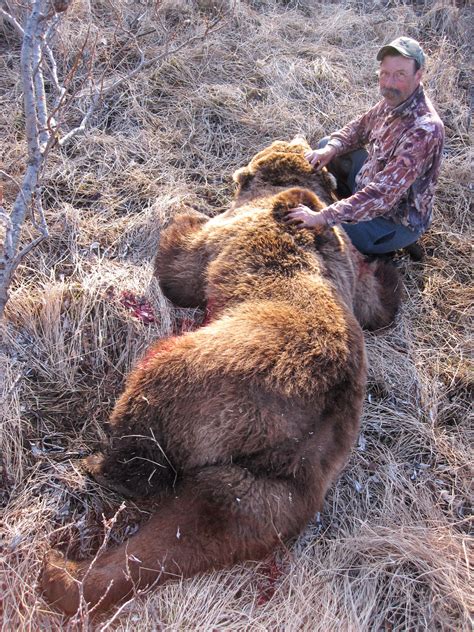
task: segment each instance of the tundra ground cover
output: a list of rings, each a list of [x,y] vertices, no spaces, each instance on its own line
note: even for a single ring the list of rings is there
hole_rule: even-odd
[[[471,465],[469,399],[472,387],[469,359],[470,278],[468,21],[470,9],[449,3],[355,2],[328,3],[260,1],[228,3],[209,0],[164,2],[145,12],[140,2],[89,3],[77,0],[63,21],[56,47],[64,69],[70,68],[89,25],[98,38],[96,64],[116,78],[134,66],[137,54],[116,26],[124,21],[130,26],[141,12],[142,49],[151,55],[161,50],[170,32],[176,44],[191,37],[219,12],[223,13],[221,28],[208,39],[189,44],[157,66],[145,70],[100,104],[86,133],[50,156],[44,180],[44,196],[51,237],[30,255],[17,274],[8,309],[2,357],[4,414],[1,431],[2,570],[3,630],[111,629],[166,630],[353,630],[468,629],[472,597],[468,580]],[[111,544],[129,536],[147,516],[149,510],[96,487],[80,470],[77,460],[94,450],[103,437],[104,424],[129,368],[153,339],[192,327],[204,315],[168,305],[152,277],[152,262],[162,226],[177,210],[191,206],[212,215],[227,208],[232,195],[231,173],[269,142],[303,133],[313,143],[377,101],[375,54],[380,46],[402,33],[421,40],[429,56],[425,85],[446,125],[446,148],[432,228],[422,241],[427,256],[422,264],[398,258],[407,295],[394,328],[366,336],[370,365],[367,399],[359,442],[343,475],[328,495],[324,513],[299,538],[264,563],[242,565],[224,572],[176,583],[132,601],[117,615],[92,623],[85,613],[68,623],[42,600],[36,585],[43,555],[53,545],[69,546],[70,553],[84,558],[97,549],[107,531]],[[17,179],[21,177],[25,142],[19,73],[20,39],[6,23],[0,23],[0,127],[2,167]],[[15,184],[4,183],[4,204],[14,198]],[[80,100],[69,114],[71,123],[81,120]]]

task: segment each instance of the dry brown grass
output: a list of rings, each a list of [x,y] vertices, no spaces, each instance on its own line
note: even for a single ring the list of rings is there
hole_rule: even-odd
[[[161,51],[166,27],[178,43],[196,32],[219,9],[226,11],[223,27],[206,42],[193,44],[155,68],[150,68],[104,101],[87,133],[65,149],[52,154],[45,177],[45,200],[52,238],[31,254],[16,277],[4,332],[5,353],[0,358],[4,405],[0,442],[3,517],[1,553],[3,630],[308,630],[333,631],[469,630],[472,599],[468,571],[470,548],[470,398],[472,387],[469,341],[472,300],[470,293],[470,178],[468,84],[468,9],[448,3],[348,0],[339,4],[304,1],[251,0],[233,3],[215,0],[166,0],[142,19],[142,30],[155,30],[140,41],[149,55]],[[53,545],[68,545],[72,554],[86,557],[99,547],[104,530],[102,516],[113,517],[122,499],[97,487],[78,469],[78,459],[95,448],[127,370],[151,340],[184,326],[201,315],[172,309],[151,278],[151,263],[162,226],[175,211],[189,205],[213,215],[227,206],[232,192],[231,173],[269,142],[303,132],[313,142],[377,100],[375,53],[380,45],[402,33],[421,39],[431,55],[425,83],[447,126],[446,154],[432,228],[422,241],[429,255],[422,265],[399,259],[407,290],[403,308],[394,329],[366,337],[370,363],[369,387],[360,440],[347,469],[328,496],[321,523],[312,523],[297,541],[265,563],[243,565],[227,571],[172,584],[129,603],[121,612],[93,624],[83,616],[68,623],[41,599],[36,584],[43,554]],[[116,30],[120,12],[129,22],[141,9],[139,3],[94,1],[92,17],[85,0],[76,1],[55,45],[63,68],[69,68],[89,21],[99,37],[97,67],[115,78],[136,64],[136,53]],[[0,23],[0,163],[12,176],[21,177],[24,142],[18,37]],[[112,543],[130,535],[151,509],[126,502],[110,535]],[[147,298],[155,310],[156,322],[146,325],[127,308],[122,289]],[[6,203],[14,199],[14,185],[5,182]],[[71,124],[80,120],[79,105],[69,113]],[[114,59],[118,41],[124,44],[119,60]]]

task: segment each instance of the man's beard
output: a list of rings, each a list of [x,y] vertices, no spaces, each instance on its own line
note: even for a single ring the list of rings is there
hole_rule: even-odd
[[[401,93],[398,89],[390,88],[381,88],[380,92],[383,97],[387,97],[391,99],[397,99],[401,98]]]

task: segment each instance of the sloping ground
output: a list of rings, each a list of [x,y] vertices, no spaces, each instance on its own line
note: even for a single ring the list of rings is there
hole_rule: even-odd
[[[269,0],[230,3],[209,0],[166,2],[147,12],[139,2],[92,2],[76,0],[54,45],[63,71],[71,68],[89,24],[98,46],[94,70],[113,80],[135,65],[139,57],[119,23],[141,30],[140,46],[149,57],[163,51],[167,37],[173,37],[171,48],[197,33],[222,9],[220,28],[203,41],[194,41],[156,67],[148,68],[103,101],[87,133],[49,156],[44,193],[51,238],[33,252],[18,273],[8,308],[7,354],[1,357],[5,412],[1,430],[2,570],[3,630],[115,629],[120,630],[384,630],[468,630],[472,596],[468,578],[471,470],[469,400],[473,385],[469,365],[470,256],[468,98],[469,8],[448,3],[348,2],[328,4]],[[369,386],[360,440],[344,473],[329,494],[321,521],[312,523],[298,540],[266,561],[170,585],[134,600],[116,615],[92,624],[85,613],[69,624],[40,598],[36,584],[43,554],[53,545],[69,545],[71,554],[87,556],[98,549],[106,530],[111,544],[132,534],[151,507],[138,507],[98,488],[78,468],[78,458],[94,450],[104,433],[103,426],[130,366],[152,339],[191,327],[203,315],[169,307],[150,274],[161,227],[174,212],[189,205],[213,215],[227,207],[232,194],[231,173],[267,143],[303,132],[313,143],[377,101],[375,53],[381,45],[402,33],[421,39],[430,57],[425,84],[446,125],[446,150],[432,228],[422,241],[428,256],[422,265],[398,258],[407,291],[402,310],[393,329],[366,336],[370,362]],[[0,21],[0,155],[3,168],[16,178],[21,177],[25,145],[19,72],[19,39]],[[67,113],[70,125],[78,122],[86,105],[81,101]],[[14,185],[5,182],[5,203],[14,199]]]

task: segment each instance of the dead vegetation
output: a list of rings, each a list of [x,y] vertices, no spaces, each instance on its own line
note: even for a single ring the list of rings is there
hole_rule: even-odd
[[[459,3],[346,1],[339,4],[269,0],[234,2],[211,0],[162,2],[145,11],[141,3],[75,0],[54,44],[63,72],[69,69],[89,27],[97,36],[97,63],[115,81],[136,63],[136,52],[115,28],[119,18],[130,26],[141,13],[142,47],[150,56],[159,54],[170,32],[178,45],[223,12],[223,27],[208,39],[190,44],[156,67],[147,68],[103,100],[84,135],[51,153],[44,179],[44,206],[51,234],[18,270],[8,306],[0,368],[3,379],[0,471],[2,507],[1,582],[3,630],[115,629],[174,630],[468,630],[473,603],[468,572],[470,549],[470,402],[472,383],[469,342],[472,295],[470,281],[468,21],[473,14]],[[313,143],[377,100],[375,53],[382,44],[402,33],[421,39],[430,57],[425,84],[446,125],[447,140],[433,226],[422,242],[428,255],[421,265],[399,258],[407,295],[395,328],[367,336],[370,365],[368,393],[359,443],[344,474],[327,498],[324,514],[295,542],[263,564],[246,564],[225,572],[176,583],[127,604],[118,614],[92,624],[85,614],[67,623],[42,600],[36,585],[43,555],[54,544],[82,558],[97,550],[106,531],[102,520],[114,517],[123,500],[95,486],[78,468],[78,458],[94,450],[103,435],[107,417],[132,363],[153,339],[190,327],[203,315],[170,307],[151,278],[151,263],[162,227],[173,213],[188,205],[213,215],[227,207],[232,191],[231,173],[267,143],[303,132]],[[0,20],[0,162],[12,177],[21,178],[25,144],[19,75],[20,37]],[[126,502],[109,534],[110,543],[128,537],[147,516],[149,507]],[[71,128],[82,119],[80,99],[67,115]],[[15,185],[4,181],[4,203],[15,199]]]

